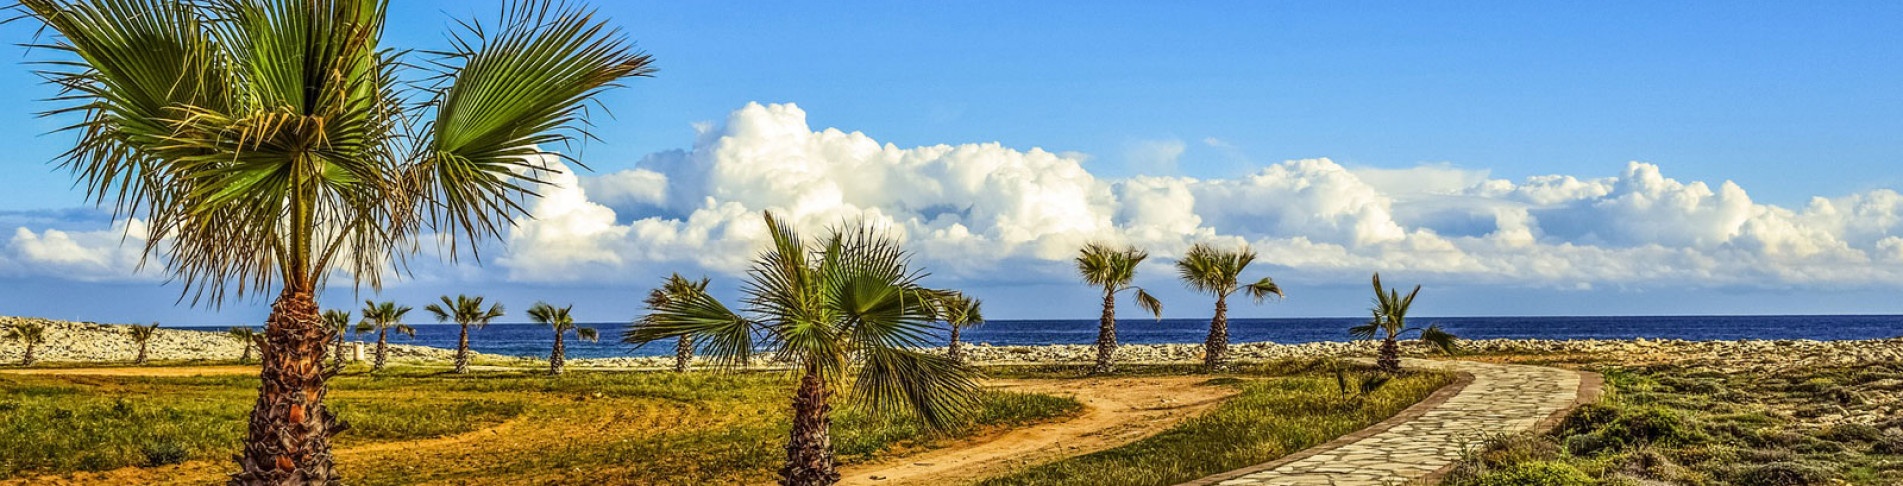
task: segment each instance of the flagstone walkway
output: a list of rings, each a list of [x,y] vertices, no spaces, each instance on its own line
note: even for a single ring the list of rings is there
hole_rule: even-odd
[[[1468,376],[1391,419],[1332,442],[1305,450],[1269,463],[1186,483],[1182,486],[1376,486],[1435,481],[1460,458],[1463,451],[1479,445],[1488,436],[1548,427],[1566,410],[1597,397],[1601,386],[1596,374],[1547,367],[1458,361],[1406,360],[1405,366],[1434,368],[1463,373]]]

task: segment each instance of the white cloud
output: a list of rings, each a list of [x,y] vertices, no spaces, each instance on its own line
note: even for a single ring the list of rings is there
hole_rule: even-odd
[[[158,269],[137,272],[149,231],[144,221],[133,219],[115,224],[109,229],[82,231],[66,231],[50,228],[38,231],[16,226],[11,237],[0,250],[0,273],[22,276],[48,277],[84,281],[151,280],[162,278]]]
[[[1126,147],[1125,155],[1132,173],[1148,175],[1173,175],[1179,172],[1178,168],[1180,159],[1187,149],[1185,142],[1179,139],[1169,139],[1165,140],[1146,140],[1133,143]]]
[[[1159,266],[1197,241],[1253,245],[1277,274],[1357,283],[1370,271],[1409,271],[1422,279],[1566,289],[1657,286],[1844,287],[1903,284],[1903,196],[1887,189],[1811,201],[1800,209],[1756,203],[1738,184],[1674,180],[1658,165],[1631,161],[1613,177],[1546,175],[1517,180],[1495,179],[1487,172],[1438,163],[1403,169],[1348,168],[1324,158],[1271,163],[1246,176],[1216,180],[1155,174],[1106,180],[1085,169],[1085,155],[1009,148],[993,143],[900,148],[857,132],[812,128],[797,106],[748,104],[719,123],[700,124],[693,147],[647,155],[632,169],[595,176],[558,175],[507,240],[488,271],[508,280],[540,282],[646,282],[666,270],[739,275],[766,240],[760,212],[774,210],[810,232],[856,219],[874,222],[899,235],[935,275],[967,281],[1069,282],[1069,259],[1077,247],[1089,241],[1132,243],[1151,249]],[[0,252],[0,270],[98,278],[125,271],[137,250],[117,247],[117,231],[86,233],[23,229]],[[1182,141],[1155,154],[1180,157]]]

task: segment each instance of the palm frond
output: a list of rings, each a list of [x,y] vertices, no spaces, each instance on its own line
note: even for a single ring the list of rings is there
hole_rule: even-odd
[[[942,429],[956,425],[957,418],[974,406],[979,389],[973,373],[967,368],[945,357],[904,348],[872,347],[865,350],[864,363],[854,379],[854,398],[867,409],[875,413],[889,415],[914,413],[932,427]]]
[[[1191,289],[1208,294],[1225,296],[1237,290],[1239,276],[1256,257],[1255,253],[1246,246],[1238,250],[1224,250],[1205,243],[1197,243],[1190,248],[1183,257],[1176,262],[1180,277]]]
[[[754,348],[754,335],[759,325],[741,316],[702,290],[675,295],[651,307],[648,314],[636,321],[634,326],[624,332],[622,342],[639,346],[662,339],[690,337],[703,352],[724,366],[739,366],[747,363]]]
[[[513,216],[526,212],[518,200],[545,182],[537,174],[551,169],[536,160],[557,155],[538,148],[587,136],[586,110],[597,95],[627,77],[652,75],[652,57],[636,50],[623,33],[595,17],[594,11],[551,1],[521,1],[505,11],[492,30],[472,21],[451,37],[453,47],[433,61],[441,73],[428,101],[437,115],[424,129],[419,163],[412,172],[412,183],[428,196],[428,223],[451,237],[451,245],[498,236]]]
[[[576,330],[577,337],[583,340],[591,342],[595,342],[599,341],[599,335],[598,331],[592,328],[582,327],[577,327]]]
[[[1148,253],[1134,247],[1116,248],[1100,243],[1090,243],[1083,247],[1075,261],[1079,272],[1086,283],[1114,291],[1120,290],[1133,281],[1138,265],[1148,257]]]
[[[1454,354],[1457,350],[1457,337],[1441,328],[1437,323],[1426,328],[1421,331],[1421,339],[1442,352],[1448,354]]]
[[[1246,291],[1255,301],[1259,303],[1265,300],[1267,296],[1273,295],[1279,298],[1286,297],[1281,289],[1270,277],[1265,277],[1257,282],[1246,286]]]
[[[1139,307],[1145,311],[1152,314],[1159,322],[1161,318],[1162,302],[1141,288],[1135,288],[1136,300]]]

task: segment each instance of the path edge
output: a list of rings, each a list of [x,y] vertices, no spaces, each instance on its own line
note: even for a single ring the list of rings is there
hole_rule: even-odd
[[[1354,443],[1420,417],[1457,395],[1476,379],[1471,373],[1459,372],[1455,381],[1440,388],[1423,400],[1380,422],[1324,443],[1285,455],[1280,458],[1267,462],[1211,475],[1175,485],[1180,486],[1212,486],[1227,480],[1269,470]]]

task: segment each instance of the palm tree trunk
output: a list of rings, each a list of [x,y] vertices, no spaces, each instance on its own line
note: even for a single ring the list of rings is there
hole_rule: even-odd
[[[683,335],[677,339],[674,370],[676,372],[687,372],[690,366],[694,351],[691,338],[690,336]]]
[[[452,372],[458,374],[469,374],[468,363],[469,341],[468,324],[462,324],[459,337],[459,341],[456,355],[454,368]]]
[[[145,342],[139,342],[139,349],[135,360],[135,364],[140,365],[144,365],[148,363],[148,344]]]
[[[1393,373],[1401,371],[1398,343],[1395,336],[1390,334],[1385,339],[1379,350],[1377,362],[1377,368],[1382,371]]]
[[[387,327],[380,327],[378,331],[378,336],[373,363],[372,372],[377,372],[383,370],[387,361]]]
[[[241,364],[250,362],[252,354],[252,346],[250,342],[243,343],[242,353],[239,361]]]
[[[259,396],[252,412],[243,452],[239,459],[241,472],[234,474],[228,484],[234,486],[267,485],[336,485],[340,479],[334,470],[329,441],[331,436],[347,427],[328,411],[323,402],[327,391],[322,365],[324,346],[328,338],[311,291],[287,288],[275,303],[266,327],[260,372],[261,382]]]
[[[827,486],[836,483],[840,478],[830,446],[830,407],[828,400],[831,394],[820,374],[817,366],[809,364],[802,379],[794,401],[794,420],[787,447],[787,460],[780,472],[782,486]]]
[[[963,364],[964,358],[960,341],[960,333],[961,329],[958,325],[951,326],[947,354],[948,358],[956,363]]]
[[[344,333],[340,332],[336,332],[336,336],[334,340],[334,346],[332,352],[333,364],[333,368],[342,369],[345,365],[344,345],[345,341]]]
[[[1110,373],[1114,371],[1113,361],[1117,345],[1115,325],[1115,292],[1107,288],[1104,294],[1099,333],[1097,340],[1097,357],[1093,373],[1098,374]]]
[[[565,362],[565,348],[562,331],[557,331],[550,360],[550,376],[556,376],[560,375],[564,372]]]
[[[1226,371],[1229,366],[1227,353],[1229,341],[1226,315],[1227,307],[1225,295],[1218,295],[1216,301],[1214,315],[1205,345],[1205,366],[1208,371]]]
[[[35,353],[36,343],[28,341],[26,345],[22,362],[22,366],[32,366],[36,361]]]

